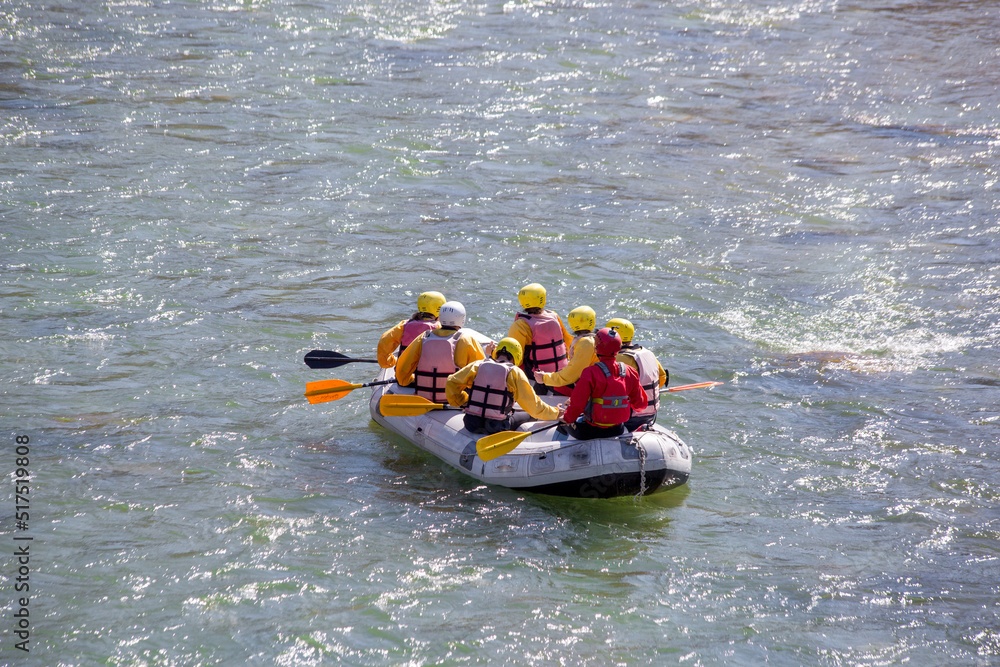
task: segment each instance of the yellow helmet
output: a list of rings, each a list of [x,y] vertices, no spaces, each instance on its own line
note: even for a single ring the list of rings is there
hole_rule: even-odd
[[[630,321],[626,319],[617,317],[609,320],[606,326],[608,328],[615,328],[619,333],[622,340],[623,344],[628,344],[633,340],[635,331],[634,327]]]
[[[572,331],[593,330],[596,324],[596,314],[594,310],[587,306],[582,306],[571,310],[568,314],[568,325]]]
[[[500,352],[507,352],[513,359],[515,365],[520,366],[523,358],[523,351],[521,343],[516,339],[509,337],[505,337],[498,342],[493,353],[494,360]]]
[[[417,297],[417,308],[419,312],[424,312],[429,313],[437,317],[439,314],[441,306],[447,301],[442,293],[431,291],[422,293]]]
[[[518,294],[518,298],[521,305],[525,310],[532,308],[544,308],[546,301],[546,291],[544,287],[537,283],[532,283],[521,288]]]

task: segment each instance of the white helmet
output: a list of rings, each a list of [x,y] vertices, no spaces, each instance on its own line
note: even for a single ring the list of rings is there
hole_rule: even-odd
[[[442,326],[447,326],[460,328],[465,325],[466,317],[466,311],[464,307],[460,302],[454,301],[448,301],[441,306],[438,316],[438,320]]]

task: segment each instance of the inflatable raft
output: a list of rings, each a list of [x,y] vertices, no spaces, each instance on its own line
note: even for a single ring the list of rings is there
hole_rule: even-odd
[[[375,422],[477,480],[518,490],[569,497],[600,498],[647,495],[668,490],[684,484],[690,475],[692,464],[691,450],[675,433],[655,424],[651,430],[624,434],[615,438],[578,440],[553,428],[531,434],[513,450],[492,460],[484,461],[477,453],[477,441],[484,436],[471,433],[464,428],[463,413],[456,409],[435,409],[416,416],[384,416],[378,407],[383,396],[414,394],[413,390],[394,384],[394,369],[382,369],[370,401],[370,413]],[[533,430],[551,423],[530,421],[522,425],[521,430]],[[543,400],[555,406],[565,400],[563,396],[542,396]]]

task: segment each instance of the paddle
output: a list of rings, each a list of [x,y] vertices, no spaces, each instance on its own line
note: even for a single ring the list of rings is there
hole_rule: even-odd
[[[312,350],[305,355],[304,361],[310,368],[321,369],[335,368],[353,362],[378,363],[377,359],[361,359],[351,358],[338,352],[325,350]]]
[[[667,389],[668,392],[673,392],[706,387],[710,387],[723,384],[722,382],[705,382],[701,383],[697,383],[679,386]]]
[[[334,401],[344,397],[351,391],[358,388],[389,384],[394,383],[396,380],[386,380],[360,384],[349,383],[341,380],[334,379],[307,383],[306,391],[304,395],[308,400],[310,404]]]
[[[504,431],[480,438],[476,443],[477,453],[480,459],[487,462],[510,452],[531,435],[559,426],[558,422],[526,432]]]
[[[385,395],[380,399],[379,406],[380,413],[384,416],[415,416],[422,415],[432,410],[441,409],[448,409],[447,405],[436,403],[417,395]]]
[[[477,453],[482,461],[487,462],[510,452],[531,435],[557,426],[558,422],[529,432],[503,431],[477,440]],[[670,388],[666,391],[674,392],[719,385],[723,382],[704,382]]]

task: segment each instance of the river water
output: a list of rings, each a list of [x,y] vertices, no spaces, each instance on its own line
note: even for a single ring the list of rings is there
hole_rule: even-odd
[[[0,0],[0,431],[9,485],[0,498],[2,664],[691,665],[1000,665],[1000,222],[1000,10],[995,3],[903,0],[499,1],[119,0],[34,3]],[[379,334],[413,311],[416,293],[433,288],[466,304],[471,328],[503,336],[525,283],[542,282],[557,313],[590,304],[601,319],[628,317],[678,385],[717,379],[723,386],[668,395],[659,417],[694,448],[693,477],[682,489],[640,500],[586,501],[531,495],[479,484],[369,421],[366,390],[314,407],[301,397],[307,381],[371,379],[370,363],[314,372],[300,360],[313,347],[370,358]],[[19,474],[17,437],[29,462]],[[13,555],[30,544],[30,565]],[[30,473],[28,498],[14,496]]]

